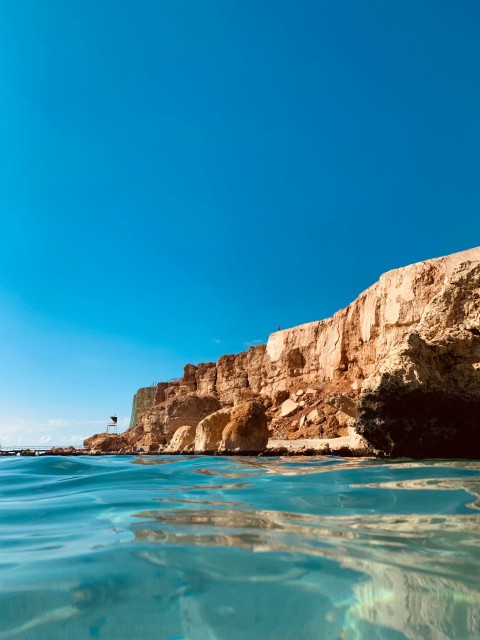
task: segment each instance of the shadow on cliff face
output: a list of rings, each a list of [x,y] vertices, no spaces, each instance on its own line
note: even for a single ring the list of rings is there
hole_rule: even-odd
[[[367,394],[362,398],[359,410],[356,431],[375,447],[393,457],[409,456],[418,458],[431,457],[448,457],[480,458],[480,451],[477,444],[480,425],[480,398],[466,398],[440,392],[426,392],[421,389],[412,390],[406,385],[393,385],[389,390],[381,389],[377,392]]]
[[[478,439],[480,428],[480,370],[477,363],[480,347],[480,340],[473,331],[453,331],[447,338],[435,343],[429,343],[416,334],[410,335],[407,347],[403,353],[393,358],[391,370],[386,366],[375,384],[371,385],[360,396],[357,416],[356,431],[375,447],[391,456],[480,458]]]

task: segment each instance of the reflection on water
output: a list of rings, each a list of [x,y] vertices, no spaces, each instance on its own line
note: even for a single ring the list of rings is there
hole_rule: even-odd
[[[288,459],[169,457],[152,458],[106,458],[46,459],[0,460],[0,639],[43,640],[54,638],[120,640],[242,640],[246,638],[268,640],[469,639],[480,637],[480,516],[479,511],[480,465],[470,461],[402,461],[393,465],[377,461],[330,458]]]
[[[366,630],[365,622],[398,631],[408,638],[430,637],[435,638],[473,637],[480,628],[480,609],[478,586],[478,566],[466,566],[460,550],[469,545],[478,545],[479,522],[477,517],[462,516],[401,518],[395,516],[352,518],[324,518],[267,512],[244,511],[182,510],[171,512],[152,511],[138,514],[138,518],[147,518],[154,521],[149,525],[144,522],[135,529],[137,541],[177,546],[195,546],[234,547],[256,553],[287,553],[291,556],[308,558],[300,567],[297,563],[284,574],[277,569],[269,573],[226,576],[223,566],[210,567],[208,573],[210,578],[224,585],[229,580],[239,583],[282,582],[297,590],[305,585],[324,598],[331,596],[331,581],[325,581],[325,567],[319,572],[314,560],[332,561],[329,571],[339,580],[347,568],[357,573],[349,598],[342,597],[327,606],[343,607],[346,624],[341,637],[355,637],[352,631]],[[141,556],[152,563],[167,563],[168,554],[150,550]],[[203,623],[210,625],[223,637],[227,630],[217,627],[222,623],[207,616]],[[383,629],[381,637],[396,637]]]

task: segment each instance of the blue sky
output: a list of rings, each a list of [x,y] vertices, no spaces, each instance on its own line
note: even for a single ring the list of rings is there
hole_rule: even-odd
[[[136,388],[181,375],[184,363],[213,360],[266,339],[272,330],[326,317],[355,298],[385,270],[480,244],[479,188],[480,110],[480,4],[474,0],[329,0],[134,0],[0,0],[0,442],[78,441],[102,428],[113,411],[126,423]]]

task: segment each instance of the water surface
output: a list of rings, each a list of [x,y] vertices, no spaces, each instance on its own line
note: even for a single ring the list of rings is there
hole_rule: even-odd
[[[0,639],[37,640],[98,638],[102,640],[252,640],[466,639],[480,638],[480,463],[469,461],[399,461],[347,460],[331,457],[285,459],[159,456],[155,457],[0,458]]]

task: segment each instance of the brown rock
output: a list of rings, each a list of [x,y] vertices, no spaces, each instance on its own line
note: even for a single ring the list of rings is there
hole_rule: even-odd
[[[473,438],[474,424],[478,424],[478,389],[480,322],[479,289],[480,247],[456,254],[422,262],[388,272],[347,307],[328,319],[308,323],[271,334],[267,343],[238,354],[224,356],[216,363],[189,365],[182,379],[165,383],[165,387],[137,392],[132,427],[127,433],[131,446],[149,436],[171,438],[178,427],[197,424],[209,414],[243,401],[249,396],[273,399],[267,414],[273,438],[289,438],[293,420],[279,414],[278,407],[298,390],[304,390],[302,415],[316,408],[326,434],[337,436],[347,431],[354,408],[358,405],[357,428],[372,445],[394,454],[417,451],[424,455],[439,451],[462,451],[464,455],[480,455],[474,447],[450,448],[451,442],[461,442],[461,432]],[[303,426],[304,437],[314,437],[317,426]],[[333,394],[337,394],[332,407],[326,404]]]
[[[181,384],[186,387],[187,387],[190,392],[195,393],[197,389],[197,381],[196,377],[197,367],[192,364],[187,364],[184,368],[184,375],[181,381]]]
[[[292,400],[291,399],[287,399],[282,403],[280,413],[282,417],[286,417],[291,415],[297,411],[298,408],[299,410],[300,405]]]
[[[200,363],[197,368],[196,375],[197,395],[211,396],[216,394],[216,390],[217,372],[216,363],[208,362],[210,363]]]
[[[73,446],[69,446],[67,447],[52,447],[50,450],[46,451],[44,455],[65,455],[63,456],[74,455],[78,453],[78,451]]]
[[[128,446],[128,443],[124,435],[101,433],[103,434],[98,434],[86,439],[84,442],[84,446],[87,450],[92,452],[113,453],[119,452],[124,447]]]
[[[478,430],[480,422],[480,290],[480,263],[464,262],[451,269],[441,290],[432,298],[416,328],[385,357],[364,383],[360,397],[357,431],[372,445],[392,455],[463,457],[480,457]]]
[[[271,398],[267,396],[264,396],[262,399],[263,406],[267,409],[271,408],[273,406],[273,402]]]
[[[338,393],[334,393],[330,395],[325,399],[326,403],[349,416],[355,418],[356,416],[356,404],[354,400],[342,394]]]
[[[222,439],[220,446],[220,450],[225,452],[256,453],[264,451],[267,445],[269,435],[264,407],[259,401],[252,401],[237,406],[232,409],[230,415],[230,421],[223,430]]]
[[[230,408],[224,408],[208,416],[201,421],[196,428],[194,449],[196,453],[212,453],[217,451],[222,438],[222,434],[225,427],[229,423],[232,409]]]
[[[281,405],[285,400],[289,398],[289,394],[290,395],[288,391],[284,389],[280,390],[275,391],[273,399],[273,404],[276,406]]]
[[[205,417],[221,408],[221,404],[217,398],[210,396],[204,396],[190,395],[182,399],[174,398],[169,404],[167,408],[167,414],[164,427],[167,434],[171,436],[180,426],[196,426]]]
[[[164,402],[154,406],[141,416],[135,429],[128,432],[128,438],[131,444],[146,443],[145,437],[150,436],[150,442],[161,444],[168,442],[179,427],[187,425],[196,427],[203,418],[221,408],[221,404],[218,399],[212,396],[199,396],[194,393],[188,394],[181,393],[177,395],[173,392],[175,388],[171,386],[169,395]],[[185,390],[185,386],[180,387]]]
[[[187,425],[181,427],[176,430],[173,436],[165,450],[165,453],[179,453],[183,451],[189,445],[194,443],[195,439],[196,427]]]

